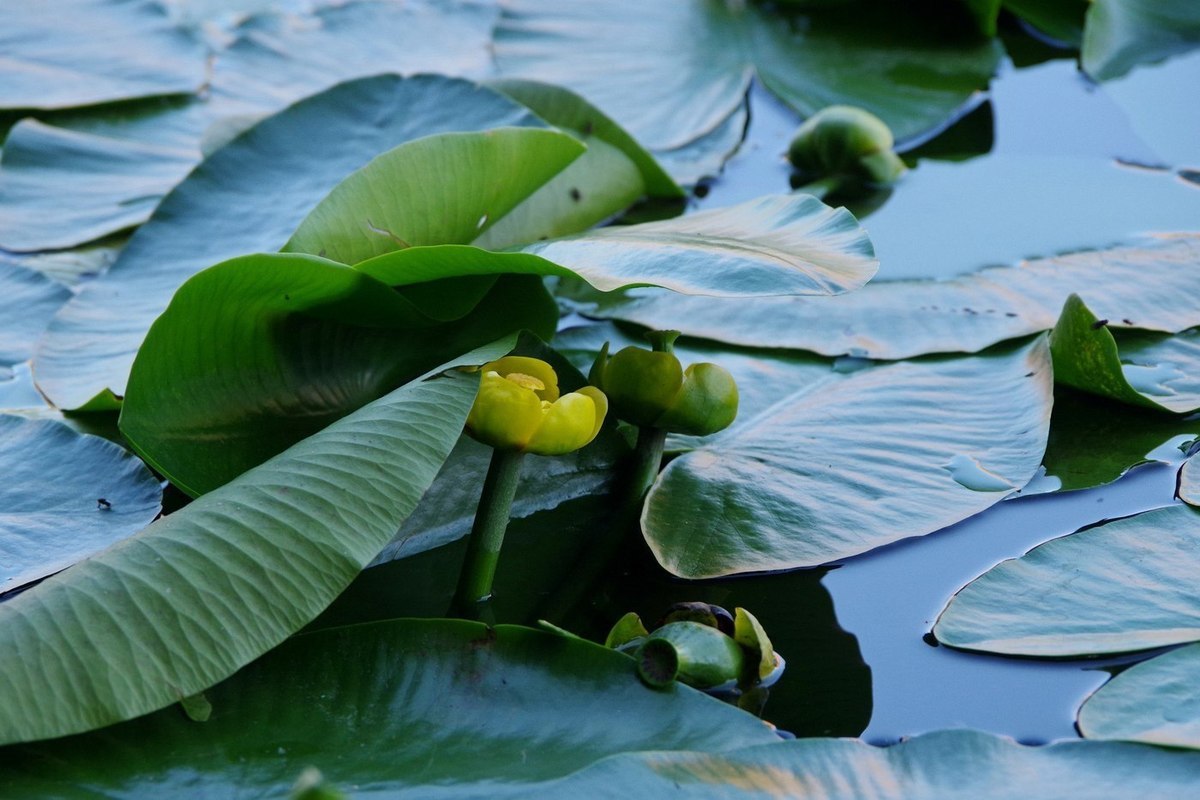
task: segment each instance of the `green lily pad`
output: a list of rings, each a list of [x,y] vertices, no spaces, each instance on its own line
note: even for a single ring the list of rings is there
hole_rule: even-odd
[[[590,315],[626,321],[653,328],[682,330],[685,334],[739,345],[806,350],[832,356],[847,354],[878,359],[899,359],[936,352],[974,352],[1005,340],[1053,328],[1070,292],[1086,292],[1089,304],[1113,329],[1128,328],[1174,333],[1200,325],[1200,306],[1189,300],[1200,293],[1200,237],[1181,235],[1151,243],[1028,261],[1016,267],[996,267],[945,281],[875,281],[848,295],[825,298],[762,298],[733,302],[713,298],[673,296],[647,289],[599,300],[595,309],[584,309]]]
[[[0,329],[0,366],[9,366],[27,360],[32,354],[35,343],[54,314],[71,296],[71,292],[64,286],[36,272],[0,261]]]
[[[382,152],[408,140],[450,130],[476,130],[508,125],[541,125],[528,111],[501,95],[468,82],[436,76],[379,76],[342,84],[269,117],[208,158],[160,204],[152,220],[139,229],[108,273],[83,287],[52,322],[36,357],[39,386],[59,408],[79,408],[107,389],[122,396],[134,356],[153,320],[165,309],[176,289],[189,277],[214,263],[255,251],[271,251],[281,247],[310,209],[349,173]]]
[[[1078,295],[1072,294],[1067,300],[1060,318],[1050,337],[1056,380],[1076,388],[1124,402],[1177,413],[1186,413],[1200,408],[1200,330],[1189,331],[1172,337],[1142,335],[1133,337],[1129,347],[1118,348],[1118,342],[1107,328],[1107,320],[1098,319]]]
[[[194,496],[209,492],[351,412],[454,356],[527,327],[549,338],[558,310],[537,278],[509,276],[490,285],[475,311],[449,323],[434,319],[389,286],[339,263],[300,254],[262,254],[233,259],[206,270],[185,283],[152,327],[135,360],[119,424],[130,445],[179,488]]]
[[[1196,688],[1200,679],[1200,643],[1187,646],[1154,658],[1125,670],[1087,699],[1078,712],[1078,727],[1084,736],[1091,739],[1116,739],[1168,746],[1200,749],[1200,695]]]
[[[1061,798],[1087,797],[1096,800],[1125,800],[1130,797],[1183,797],[1192,791],[1200,766],[1200,753],[1166,751],[1134,743],[1070,741],[1037,747],[1021,745],[1008,738],[970,730],[947,730],[916,736],[892,747],[880,748],[849,739],[801,739],[717,754],[687,753],[628,755],[605,760],[574,775],[523,795],[530,798],[579,796],[606,798],[665,796],[672,792],[698,800],[736,799],[751,797],[802,797],[817,800],[936,800],[952,797],[1005,800],[1016,797]]]
[[[1185,506],[1172,506],[1107,523],[1047,542],[1019,558],[1002,562],[958,592],[940,616],[933,631],[941,643],[964,649],[1012,655],[1041,656],[1076,656],[1133,651],[1200,640],[1200,601],[1194,589],[1198,555],[1195,542],[1200,529],[1200,512]]]
[[[900,539],[927,534],[978,513],[1025,485],[1038,468],[1045,445],[1051,405],[1049,352],[1043,337],[1029,344],[994,355],[892,365],[855,373],[838,382],[815,388],[800,385],[764,412],[670,462],[651,489],[642,518],[643,532],[660,563],[676,575],[692,578],[819,565],[855,555]]]
[[[304,768],[316,767],[332,788],[397,796],[486,797],[497,791],[510,797],[616,754],[641,751],[724,750],[779,741],[768,727],[751,716],[684,686],[656,692],[639,683],[630,658],[597,645],[524,628],[447,620],[398,620],[300,635],[205,694],[213,708],[209,721],[197,725],[174,708],[93,734],[0,750],[0,787],[9,797],[70,793],[85,787],[97,797],[202,795],[284,797]]]
[[[157,480],[143,464],[119,446],[98,437],[78,434],[62,423],[0,414],[0,460],[6,480],[0,485],[0,594],[58,571],[129,536],[148,524],[160,512],[162,491]]]
[[[1048,477],[1058,481],[1058,491],[1069,491],[1099,486],[1117,480],[1130,469],[1146,463],[1178,463],[1184,458],[1179,446],[1200,436],[1200,418],[1184,419],[1103,399],[1093,394],[1086,394],[1059,385],[1056,389],[1048,445],[1043,461]]]
[[[580,278],[602,291],[649,284],[666,287],[678,293],[731,297],[750,297],[772,294],[836,294],[856,289],[868,281],[877,267],[868,237],[851,214],[842,209],[832,209],[809,195],[778,195],[664,221],[612,226],[523,246],[521,253],[493,253],[475,248],[454,246],[404,248],[357,263],[356,268],[388,284],[399,285],[454,276],[478,276],[513,273]],[[321,239],[305,243],[304,250],[317,250]]]
[[[1190,0],[1093,0],[1087,16],[1081,55],[1083,69],[1096,80],[1103,81],[1119,77],[1141,63],[1157,61],[1200,45],[1200,9]]]
[[[52,10],[41,3],[19,3],[7,6],[0,32],[0,52],[4,53],[4,80],[0,88],[0,109],[44,109],[91,105],[132,98],[198,91],[204,81],[205,50],[201,42],[173,24],[160,4],[143,0],[58,0]]]
[[[346,264],[357,264],[370,258],[415,246],[442,244],[468,244],[476,239],[586,151],[584,145],[565,133],[547,130],[511,128],[480,132],[445,134],[413,141],[382,154],[338,184],[304,219],[284,247],[285,251],[318,255]],[[531,239],[520,238],[498,245],[502,247]]]
[[[315,617],[379,551],[419,500],[459,436],[478,381],[454,373],[410,383],[336,423],[220,489],[163,518],[141,532],[0,605],[0,742],[28,741],[82,732],[145,714],[207,689],[270,649]],[[478,364],[498,354],[495,349],[463,358]]]
[[[955,36],[928,24],[928,18],[887,3],[874,4],[866,14],[858,8],[813,10],[794,21],[754,5],[693,0],[649,5],[627,0],[602,5],[568,6],[548,0],[521,0],[504,4],[495,35],[496,60],[502,75],[559,83],[588,98],[653,151],[679,148],[717,129],[741,103],[755,73],[769,89],[804,116],[837,102],[862,106],[884,119],[901,140],[942,126],[987,83],[998,62],[1000,49],[991,41]],[[892,76],[905,75],[901,90]]]
[[[1077,47],[1082,43],[1085,15],[1089,7],[1090,0],[1003,0],[1003,7],[1015,14],[1038,30],[1059,42]]]
[[[700,183],[703,179],[715,177],[720,174],[726,161],[738,148],[742,141],[749,122],[748,102],[744,102],[711,131],[688,143],[674,148],[652,150],[657,161],[679,184],[691,186]]]
[[[323,6],[302,15],[263,13],[242,20],[225,43],[217,43],[206,91],[202,96],[127,104],[43,117],[48,125],[28,129],[0,155],[0,246],[19,251],[71,247],[144,221],[159,202],[207,153],[260,118],[343,81],[390,72],[401,74],[424,72],[479,76],[490,71],[489,41],[497,10],[489,4],[434,0],[408,3],[353,1]],[[450,119],[436,123],[428,117],[459,107],[455,98],[444,108],[424,108],[419,115],[429,131],[457,129]],[[154,69],[170,71],[179,58],[175,52],[158,59]],[[203,52],[196,57],[196,89],[205,81]],[[346,173],[385,148],[376,148],[355,160]],[[346,147],[354,137],[324,140]],[[66,31],[86,29],[75,19]],[[359,116],[357,122],[364,125],[371,121]],[[59,25],[54,36],[65,35]]]

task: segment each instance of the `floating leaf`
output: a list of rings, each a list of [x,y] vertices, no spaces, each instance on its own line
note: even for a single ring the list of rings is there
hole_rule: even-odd
[[[302,254],[260,254],[233,259],[199,273],[180,288],[165,313],[152,326],[134,364],[119,424],[131,446],[182,490],[195,496],[211,491],[354,410],[457,355],[527,327],[549,338],[558,312],[539,280],[516,275],[491,285],[476,311],[448,324],[430,318],[390,287],[342,264]]]
[[[0,462],[5,478],[0,485],[0,594],[58,571],[140,530],[160,512],[162,491],[156,479],[143,464],[119,446],[98,437],[78,434],[62,423],[49,420],[31,420],[0,413]]]
[[[522,253],[495,253],[467,247],[416,247],[398,250],[355,264],[358,269],[396,286],[454,276],[517,273],[581,278],[602,291],[649,284],[666,287],[678,293],[739,297],[773,294],[834,294],[858,288],[869,280],[877,265],[868,238],[853,216],[843,209],[834,210],[809,195],[769,196],[727,208],[715,209],[665,221],[613,226],[524,246]],[[303,249],[316,250],[316,240]]]
[[[1184,457],[1179,445],[1200,436],[1200,418],[1184,419],[1105,400],[1095,395],[1078,392],[1060,385],[1056,389],[1048,443],[1043,462],[1049,476],[1059,482],[1059,490],[1068,491],[1098,486],[1112,482],[1134,467],[1151,462],[1178,463]]]
[[[873,5],[868,15],[856,8],[814,10],[795,22],[751,4],[731,4],[696,0],[649,4],[628,0],[603,5],[569,6],[548,0],[522,0],[505,4],[495,35],[496,58],[501,74],[562,84],[595,103],[653,151],[684,147],[721,126],[742,102],[755,72],[768,88],[804,116],[835,103],[859,105],[882,117],[902,140],[945,124],[990,79],[1000,52],[993,42],[969,37],[962,41],[906,10],[884,3]],[[903,87],[892,78],[904,74]]]
[[[12,365],[27,360],[32,354],[35,343],[54,314],[71,296],[70,291],[62,285],[34,271],[0,261],[0,324],[0,367]]]
[[[1195,578],[1200,562],[1196,542],[1200,529],[1200,513],[1186,506],[1172,506],[1111,522],[1047,542],[1017,559],[1004,561],[959,591],[939,617],[933,632],[941,642],[958,648],[1012,655],[1043,656],[1076,656],[1133,651],[1200,640],[1200,600],[1195,591]]]
[[[606,760],[537,791],[524,791],[525,798],[584,796],[598,798],[681,795],[706,800],[745,798],[749,796],[800,797],[815,800],[933,800],[961,795],[984,800],[1008,800],[1015,797],[1065,798],[1086,797],[1096,800],[1126,800],[1130,797],[1181,797],[1191,792],[1200,769],[1200,754],[1168,751],[1131,743],[1070,741],[1036,747],[1021,745],[1008,738],[969,730],[948,730],[920,735],[888,748],[878,748],[853,739],[804,739],[748,748],[724,754],[684,753],[627,755]]]
[[[1076,47],[1080,45],[1083,35],[1085,15],[1089,6],[1090,0],[1003,0],[1003,7],[1055,40]]]
[[[779,741],[772,730],[755,718],[683,686],[655,692],[639,683],[630,658],[587,642],[509,625],[493,627],[456,620],[398,620],[300,635],[205,694],[213,705],[209,721],[197,725],[174,708],[93,734],[0,750],[0,789],[8,796],[41,796],[86,787],[97,796],[156,795],[283,796],[301,770],[315,765],[330,785],[392,795],[459,797],[515,796],[612,755],[629,752],[688,750],[720,751]]]
[[[205,50],[202,43],[171,23],[160,4],[146,0],[57,0],[52,9],[40,2],[6,4],[4,23],[0,28],[0,52],[4,53],[4,80],[0,88],[0,109],[46,109],[90,105],[132,98],[198,91],[204,81]]]
[[[1200,110],[1191,102],[1188,88],[1200,81],[1200,46],[1187,53],[1175,56],[1162,63],[1141,66],[1119,79],[1106,81],[1102,85],[1103,94],[1122,112],[1137,135],[1147,143],[1158,158],[1158,162],[1167,166],[1200,168],[1200,142],[1194,132],[1200,128]]]
[[[1079,710],[1078,727],[1084,736],[1093,739],[1116,739],[1175,747],[1200,748],[1200,696],[1196,690],[1200,677],[1200,644],[1192,644],[1136,665],[1122,672],[1086,700]]]
[[[382,152],[411,139],[451,130],[475,130],[508,125],[540,125],[527,111],[501,95],[468,82],[436,76],[380,76],[346,83],[299,103],[263,121],[207,159],[161,203],[152,220],[139,229],[108,273],[87,285],[60,311],[42,342],[36,358],[39,387],[61,408],[78,408],[107,389],[121,396],[136,352],[154,319],[165,309],[176,289],[191,275],[215,263],[248,253],[276,250],[281,247],[310,209],[349,173]]]
[[[285,246],[286,251],[319,255],[347,264],[357,264],[373,257],[414,246],[444,244],[467,244],[475,240],[584,152],[586,148],[571,136],[551,130],[504,128],[485,132],[444,134],[408,143],[380,155],[337,185],[303,220]],[[527,241],[519,239],[499,247]]]
[[[0,742],[27,741],[81,732],[145,714],[206,689],[272,648],[317,615],[377,553],[418,501],[457,440],[478,383],[458,374],[410,383],[336,423],[220,489],[155,522],[145,530],[0,605]],[[473,356],[474,363],[496,356],[494,351]]]
[[[1093,0],[1088,12],[1082,47],[1081,58],[1083,69],[1098,82],[1119,77],[1141,63],[1157,61],[1191,48],[1200,43],[1200,10],[1192,0]]]
[[[1107,327],[1107,320],[1098,319],[1078,295],[1072,294],[1067,300],[1060,318],[1050,337],[1056,380],[1079,389],[1112,398],[1119,401],[1172,412],[1184,413],[1200,408],[1200,329],[1173,337],[1137,337],[1134,347],[1122,348],[1123,355],[1118,352],[1118,343]]]
[[[1200,507],[1200,461],[1194,453],[1181,466],[1178,479],[1177,495],[1180,500],[1193,506]]]
[[[489,43],[497,9],[487,3],[450,0],[412,0],[406,3],[353,1],[322,6],[301,17],[274,13],[252,16],[237,27],[230,46],[215,53],[206,93],[201,97],[151,101],[45,117],[51,125],[28,130],[0,156],[0,246],[21,250],[70,247],[144,221],[160,199],[218,142],[225,141],[260,118],[342,81],[384,73],[436,72],[455,75],[480,75],[490,71]],[[170,73],[179,60],[177,51],[153,60],[154,74]],[[204,54],[197,54],[195,89],[203,81]],[[52,216],[37,216],[21,206],[31,204],[54,211]],[[347,172],[385,148],[376,148],[352,163]],[[445,110],[424,108],[422,116],[459,108],[452,99]],[[357,107],[359,124],[369,124],[362,111],[377,106],[366,104]],[[354,137],[326,140],[317,133],[317,141],[334,141],[344,149]],[[431,124],[428,131],[454,129],[453,123]],[[71,30],[86,30],[84,22],[73,18]],[[20,191],[8,203],[6,186]],[[145,44],[139,40],[132,51],[143,54]],[[378,107],[386,117],[386,99]],[[152,5],[125,1],[126,6]],[[253,10],[243,2],[238,11]]]
[[[659,164],[679,183],[685,185],[694,185],[706,178],[712,178],[720,174],[727,159],[737,150],[743,139],[749,123],[749,111],[748,102],[744,102],[713,130],[690,142],[678,147],[651,151]]]
[[[1035,473],[1045,446],[1051,404],[1049,351],[1043,338],[997,355],[889,366],[855,373],[838,382],[815,388],[799,386],[766,411],[670,462],[650,492],[642,518],[643,531],[658,560],[672,573],[690,578],[817,565],[852,556],[899,539],[931,533],[985,509],[1025,484]]]
[[[1090,306],[1114,328],[1130,327],[1172,333],[1200,325],[1200,306],[1190,300],[1200,294],[1200,238],[1181,234],[1155,243],[1029,261],[1015,267],[997,267],[946,281],[876,281],[849,295],[826,298],[772,298],[736,301],[668,295],[647,290],[632,292],[625,298],[602,299],[588,314],[637,323],[651,328],[682,330],[685,334],[739,345],[806,350],[830,356],[848,354],[880,359],[900,359],[935,352],[975,352],[1001,341],[1053,328],[1067,297],[1072,291],[1086,292]]]

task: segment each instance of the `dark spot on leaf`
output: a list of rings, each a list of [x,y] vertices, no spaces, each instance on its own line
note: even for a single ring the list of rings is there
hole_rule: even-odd
[[[926,632],[922,637],[923,642],[932,647],[939,647],[940,644],[932,632]]]
[[[582,194],[578,188],[571,188],[569,192],[570,197],[573,201],[578,202],[582,199]]]
[[[1005,315],[1006,317],[1015,318],[1019,315],[1018,314],[1014,312],[1006,312]]]
[[[108,500],[104,498],[98,498],[96,502],[97,502],[97,510],[109,510],[112,508],[112,504]]]
[[[594,131],[594,122],[591,120],[586,120],[581,128],[581,133],[585,136],[591,136]]]
[[[698,198],[703,199],[709,194],[710,188],[709,184],[703,183],[698,183],[693,189],[693,195]]]
[[[1121,321],[1126,325],[1131,326],[1135,325],[1133,321],[1127,318],[1126,318]]]
[[[284,296],[284,300],[286,301],[290,301],[290,294],[285,293]]]
[[[1099,319],[1091,324],[1091,330],[1097,330],[1104,327],[1108,324],[1108,319]]]

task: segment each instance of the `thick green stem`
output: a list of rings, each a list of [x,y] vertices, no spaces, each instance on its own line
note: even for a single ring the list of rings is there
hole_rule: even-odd
[[[452,608],[452,614],[476,620],[480,615],[481,604],[491,596],[493,581],[505,532],[509,521],[511,506],[519,480],[523,453],[498,449],[493,451],[491,462],[484,482]]]

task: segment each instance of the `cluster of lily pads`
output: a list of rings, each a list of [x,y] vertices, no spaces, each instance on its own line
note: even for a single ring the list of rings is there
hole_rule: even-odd
[[[827,737],[786,741],[756,716],[783,663],[754,612],[706,603],[673,608],[651,631],[635,612],[619,618],[601,575],[632,543],[663,574],[690,580],[827,565],[962,521],[1022,491],[1079,489],[1116,478],[1146,451],[1083,472],[1054,450],[1065,389],[1144,409],[1181,441],[1200,436],[1200,232],[1171,220],[1158,238],[983,269],[948,280],[871,280],[890,258],[827,184],[684,214],[691,185],[716,175],[743,138],[752,79],[809,120],[789,154],[803,179],[830,172],[882,185],[903,177],[902,155],[972,111],[1004,53],[998,18],[1079,51],[1083,69],[1098,82],[1128,80],[1142,63],[1195,52],[1200,18],[1185,0],[964,1],[934,26],[893,2],[353,0],[62,0],[72,26],[32,5],[4,10],[16,66],[0,87],[6,133],[0,155],[0,384],[0,592],[0,793],[29,797],[247,791],[317,797],[359,791],[474,797],[651,794],[676,785],[699,797],[853,788],[854,797],[976,795],[1164,792],[1195,784],[1200,756],[1121,742],[1069,742],[1036,749],[968,730],[933,733],[887,749]],[[1188,644],[1130,667],[1089,699],[1078,714],[1083,736],[1200,749],[1200,613],[1195,596],[1200,470],[1193,455],[1179,469],[1178,503],[1056,539],[973,580],[944,609],[933,635],[953,648],[1032,657],[1093,656]],[[370,566],[399,563],[466,540],[461,579],[427,588],[435,619],[336,618],[338,597]],[[571,552],[539,544],[558,581],[518,616],[487,600],[524,555],[498,558],[506,526],[555,512],[570,520]],[[590,615],[605,616],[606,647],[570,633]],[[1179,183],[1198,182],[1189,152],[1159,168]],[[729,704],[692,689],[737,691]]]

